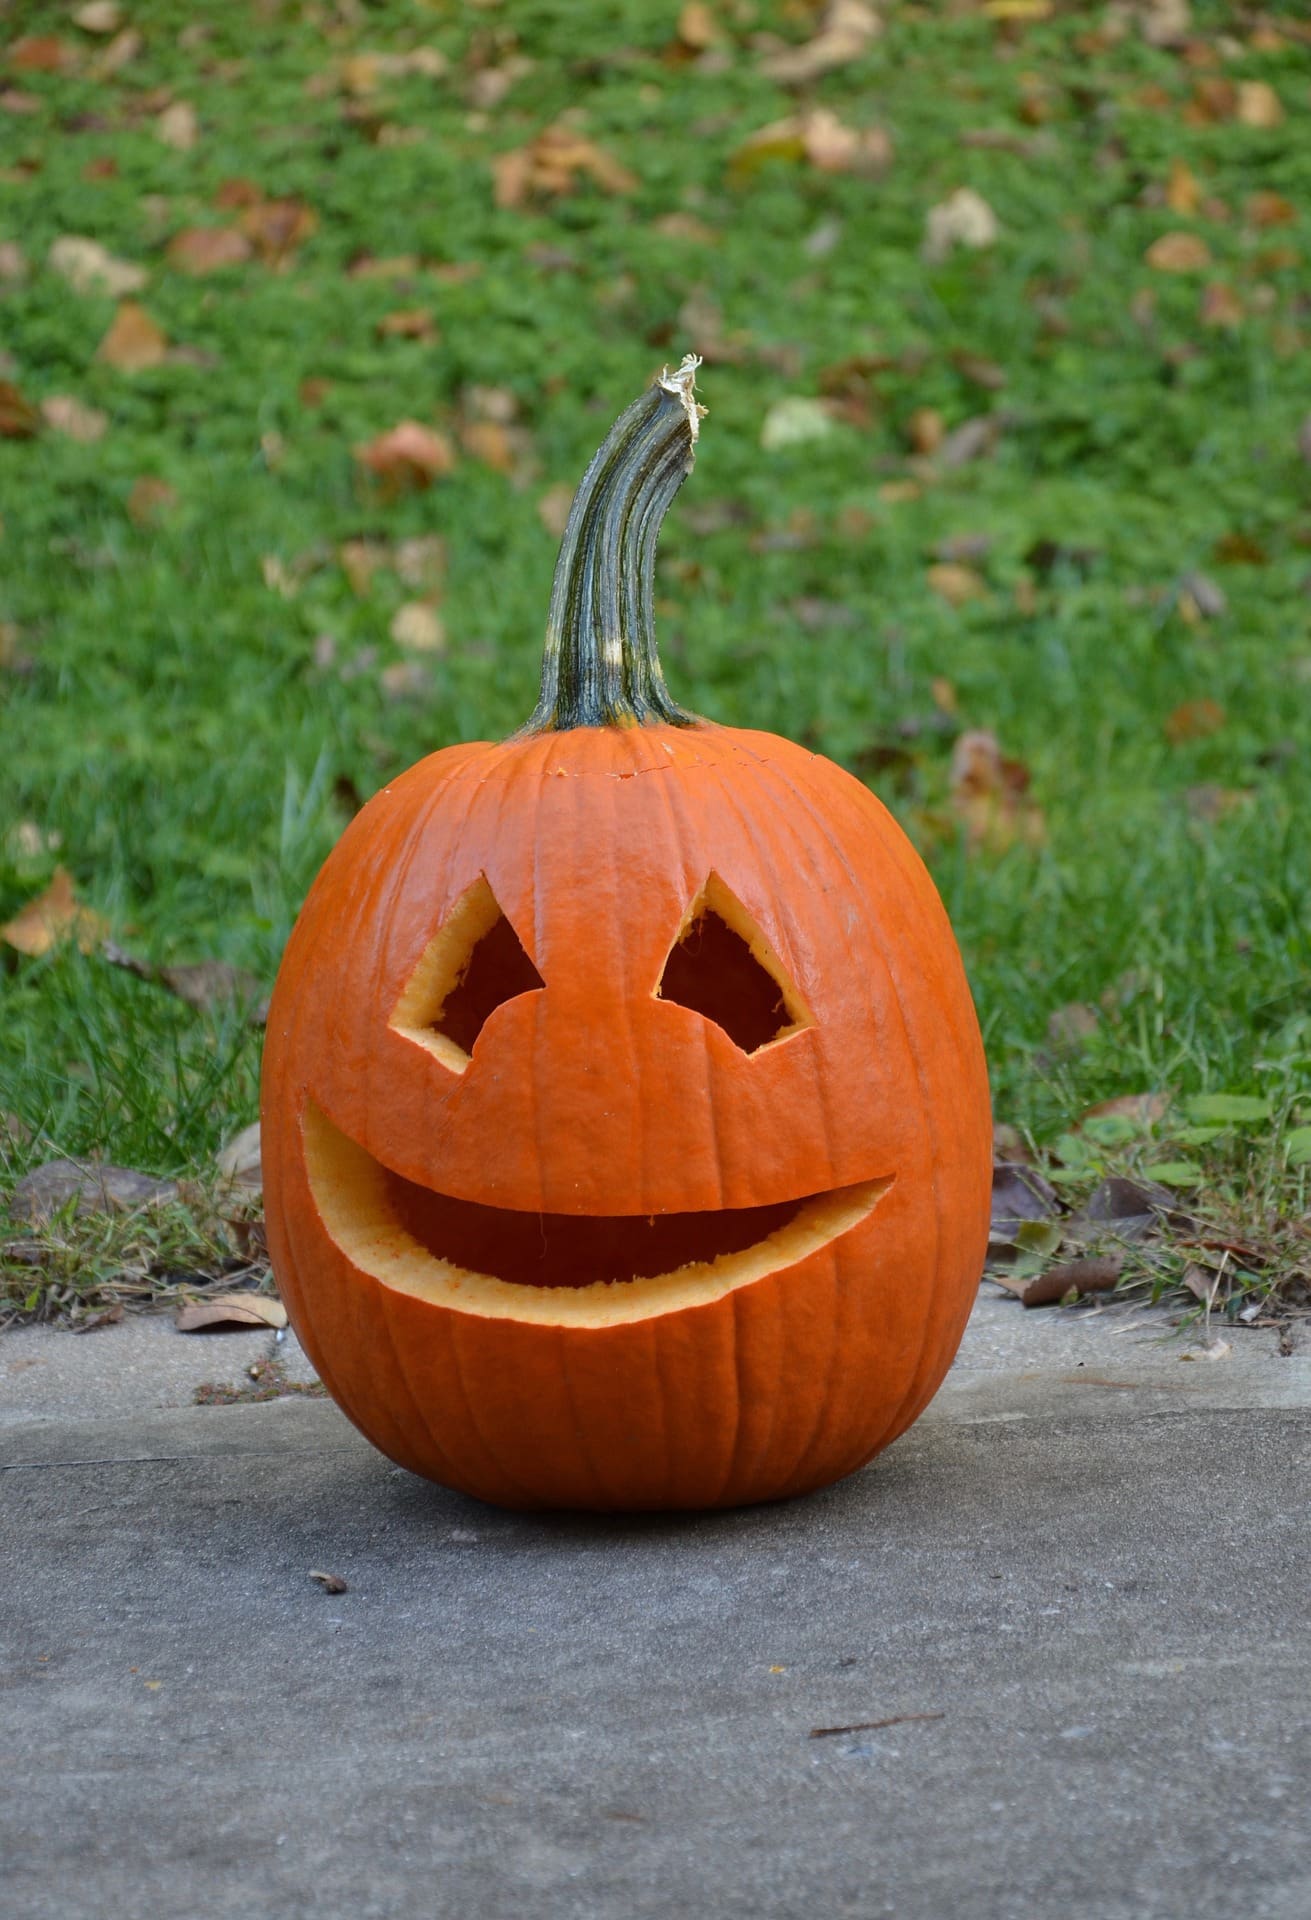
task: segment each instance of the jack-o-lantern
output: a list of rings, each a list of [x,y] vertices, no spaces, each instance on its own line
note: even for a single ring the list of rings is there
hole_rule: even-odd
[[[908,1426],[936,1390],[958,1345],[986,1249],[991,1119],[982,1046],[962,966],[942,905],[917,855],[882,805],[846,771],[781,737],[717,726],[683,713],[664,688],[652,630],[652,559],[661,518],[691,465],[699,418],[690,360],[624,413],[587,472],[569,518],[554,584],[540,704],[525,729],[504,743],[460,745],[432,755],[378,793],[353,822],[319,874],[289,943],[269,1014],[263,1104],[268,1239],[293,1324],[334,1397],[370,1439],[407,1468],[502,1505],[614,1509],[711,1507],[797,1494],[854,1470]]]

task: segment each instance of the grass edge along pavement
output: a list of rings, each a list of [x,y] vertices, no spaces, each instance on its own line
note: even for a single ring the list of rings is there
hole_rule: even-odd
[[[387,7],[337,32],[216,20],[198,41],[187,10],[160,4],[133,59],[98,79],[99,48],[70,28],[60,71],[23,68],[0,210],[23,270],[3,287],[6,347],[31,434],[1,440],[0,673],[7,749],[0,775],[0,923],[47,887],[59,862],[123,949],[157,972],[211,959],[266,987],[302,891],[356,799],[429,746],[509,727],[529,685],[552,546],[536,504],[582,470],[592,415],[690,342],[709,351],[716,426],[695,502],[675,509],[658,583],[673,692],[716,718],[793,732],[869,779],[929,857],[963,947],[984,1023],[999,1109],[1075,1213],[1109,1174],[1147,1180],[1204,1227],[1133,1242],[1127,1273],[1227,1293],[1234,1313],[1300,1292],[1308,1173],[1308,797],[1307,630],[1301,293],[1308,216],[1306,38],[1198,1],[1189,37],[1171,45],[1089,15],[1017,24],[884,8],[884,32],[798,96],[753,34],[799,51],[799,22],[766,8],[748,25],[723,8],[714,59],[671,47],[669,21],[613,20],[589,9],[525,11],[511,49],[468,22],[415,26]],[[58,1153],[207,1182],[218,1146],[252,1113],[258,1034],[231,993],[200,1007],[72,942],[40,958],[5,953],[0,1191]],[[148,1269],[152,1286],[216,1260],[206,1236],[159,1212],[61,1224],[50,1270],[4,1255],[4,1300],[39,1314],[100,1297],[116,1266]],[[119,303],[104,284],[72,290],[51,250],[81,233],[146,280],[132,295],[166,337],[158,364],[126,371],[100,355]],[[383,497],[351,457],[412,410],[452,459],[428,490]],[[749,142],[812,100],[854,133],[890,137],[879,173],[828,171],[792,145]],[[1017,785],[986,798],[978,836],[951,792],[954,753],[974,731],[994,733]],[[922,259],[927,220],[966,184],[994,214],[992,242]],[[583,111],[593,170],[555,192],[562,113]],[[410,652],[390,631],[413,605],[438,618],[446,652]],[[251,255],[211,275],[180,267],[199,230]],[[1090,1246],[1044,1252],[1041,1220],[1018,1253],[1021,1280]],[[197,106],[194,145],[169,146],[157,122],[181,100]],[[467,119],[488,72],[510,88],[479,129]],[[107,424],[94,442],[64,432],[70,396]],[[1169,1112],[1101,1112],[1105,1101],[1170,1092]],[[774,394],[814,439],[764,430]],[[1247,1114],[1197,1118],[1196,1100],[1249,1102]]]

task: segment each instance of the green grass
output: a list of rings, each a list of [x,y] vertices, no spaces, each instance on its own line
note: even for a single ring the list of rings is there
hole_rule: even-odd
[[[431,747],[509,732],[530,710],[554,549],[535,507],[546,488],[575,483],[607,424],[664,360],[709,347],[701,456],[665,531],[660,589],[667,674],[676,697],[717,720],[790,732],[868,776],[926,852],[957,927],[985,1029],[999,1117],[1050,1143],[1094,1100],[1157,1088],[1263,1094],[1277,1119],[1195,1150],[1214,1201],[1293,1214],[1306,1199],[1279,1143],[1311,1101],[1311,517],[1296,433],[1307,404],[1305,270],[1311,226],[1311,43],[1253,49],[1245,10],[1196,1],[1194,35],[1218,66],[1126,36],[1089,48],[1102,10],[1078,5],[1014,34],[966,8],[889,6],[887,33],[806,97],[895,138],[896,161],[882,180],[827,174],[782,159],[734,176],[733,149],[797,102],[762,74],[755,34],[806,37],[807,9],[723,1],[716,71],[669,56],[676,8],[635,4],[218,6],[197,45],[191,7],[154,0],[138,56],[110,81],[89,75],[97,48],[50,6],[12,8],[7,32],[59,32],[82,47],[79,73],[10,73],[37,110],[3,117],[0,236],[20,243],[31,271],[0,298],[8,378],[32,401],[69,393],[110,416],[102,440],[0,440],[0,611],[19,665],[0,670],[0,921],[42,888],[59,858],[125,947],[162,964],[220,957],[270,982],[299,900],[346,819],[342,795],[366,794]],[[196,1170],[255,1109],[259,1035],[232,1011],[200,1014],[94,956],[68,950],[0,972],[0,1105],[27,1125],[0,1180],[55,1152],[92,1153],[166,1174]],[[514,394],[532,471],[512,478],[467,455],[432,491],[387,501],[362,485],[351,449],[409,414],[456,437],[474,385]],[[947,804],[952,733],[986,727],[1027,767],[1047,828],[1042,846],[968,852]],[[312,207],[319,225],[283,272],[255,263],[191,280],[164,258],[178,230],[237,219],[214,195],[234,175]],[[114,301],[72,292],[44,263],[55,238],[85,233],[150,272],[141,300],[185,357],[130,375],[95,361]],[[442,612],[449,645],[400,699],[382,676],[405,658],[387,628],[413,590],[385,565],[358,594],[337,557],[347,539],[396,543],[438,531],[449,546]],[[491,161],[568,112],[639,181],[631,197],[594,188],[512,210],[494,207]],[[763,452],[761,420],[775,398],[820,393],[858,355],[882,362],[858,380],[861,418],[806,446]],[[907,423],[915,409],[1005,418],[991,455],[929,472],[908,452]],[[920,252],[927,210],[967,183],[1001,222],[996,246],[927,266]],[[319,81],[348,56],[423,44],[449,57],[447,78],[398,74],[361,101]],[[1184,115],[1199,80],[1274,83],[1288,118],[1275,129]],[[940,542],[986,534],[985,595],[953,610],[925,578]],[[1154,239],[1181,228],[1204,237],[1214,262],[1202,273],[1163,274],[1143,261]],[[498,49],[533,62],[492,111],[470,107],[470,75]],[[198,109],[199,143],[174,152],[154,130],[166,88]],[[1172,745],[1164,723],[1183,701],[1221,703],[1219,731]],[[1190,622],[1178,583],[1199,571],[1223,589],[1226,611]],[[1188,166],[1206,199],[1192,217],[1160,204],[1172,161]],[[378,336],[384,314],[430,309],[438,343]],[[346,274],[364,253],[420,257],[399,285]],[[167,482],[177,500],[144,526],[127,509],[143,475]],[[1204,326],[1201,289],[1217,281],[1241,297],[1240,325]],[[1053,1043],[1051,1014],[1076,1001],[1098,1011],[1086,1038]],[[1253,193],[1283,195],[1293,223],[1259,230],[1244,212]],[[658,230],[669,212],[690,213],[719,237],[709,246]],[[265,584],[271,555],[298,581],[292,598]],[[941,725],[936,678],[955,688],[956,717]],[[1238,796],[1209,820],[1197,788]],[[34,854],[25,821],[59,844]]]

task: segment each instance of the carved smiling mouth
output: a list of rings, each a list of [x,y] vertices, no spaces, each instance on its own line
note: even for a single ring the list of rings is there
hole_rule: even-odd
[[[310,1101],[304,1114],[303,1137],[309,1184],[325,1230],[355,1266],[393,1289],[468,1313],[549,1324],[608,1325],[702,1304],[794,1264],[843,1235],[865,1219],[894,1182],[886,1177],[762,1207],[648,1216],[583,1216],[528,1212],[462,1201],[413,1183],[385,1167],[342,1132]]]

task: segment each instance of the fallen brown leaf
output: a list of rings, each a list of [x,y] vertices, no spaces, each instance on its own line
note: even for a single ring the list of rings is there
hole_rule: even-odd
[[[1246,315],[1241,297],[1233,288],[1223,282],[1211,282],[1204,288],[1201,300],[1199,316],[1201,324],[1209,328],[1220,328],[1231,329],[1241,326]]]
[[[81,55],[77,46],[54,35],[24,35],[12,42],[6,52],[6,64],[15,72],[48,73],[56,74],[71,71],[78,66]]]
[[[986,596],[988,589],[986,579],[975,569],[959,562],[943,561],[930,566],[926,574],[927,583],[935,593],[953,607],[959,607],[969,602]]]
[[[1167,717],[1164,723],[1164,730],[1167,740],[1174,746],[1213,735],[1224,727],[1227,717],[1225,708],[1212,698],[1204,697],[1182,702]]]
[[[1186,163],[1178,158],[1172,161],[1165,191],[1165,202],[1173,212],[1186,216],[1196,214],[1202,195],[1201,185]]]
[[[445,646],[445,635],[442,620],[434,607],[422,600],[404,603],[394,615],[389,628],[390,636],[397,644],[410,651],[436,653],[443,651]]]
[[[1144,257],[1147,263],[1157,271],[1179,273],[1200,271],[1211,264],[1211,253],[1205,241],[1193,232],[1175,231],[1160,236],[1147,250]]]
[[[198,117],[194,106],[185,101],[174,101],[160,113],[155,122],[156,135],[162,143],[180,152],[191,151],[198,144],[200,133]]]
[[[166,252],[167,263],[179,271],[198,277],[239,265],[250,259],[253,247],[245,234],[232,227],[186,228],[175,235]]]
[[[57,867],[49,885],[42,894],[31,900],[10,920],[0,927],[0,941],[28,957],[40,957],[65,941],[73,940],[84,954],[93,951],[108,931],[108,925],[98,914],[78,901],[71,876],[63,865]]]
[[[312,1580],[318,1583],[326,1593],[336,1595],[349,1591],[347,1582],[338,1575],[320,1570],[310,1570],[308,1576]]]
[[[561,482],[549,487],[537,500],[537,514],[543,525],[551,536],[559,540],[563,536],[574,497],[574,488],[568,484]]]
[[[1240,123],[1252,128],[1269,129],[1282,125],[1286,112],[1278,94],[1270,84],[1255,79],[1238,82],[1236,116]]]
[[[1253,193],[1246,202],[1245,216],[1249,224],[1262,229],[1295,224],[1298,216],[1296,206],[1282,195],[1271,191]]]
[[[972,188],[962,187],[928,211],[922,253],[924,260],[931,264],[943,262],[954,249],[983,250],[995,244],[1000,230],[996,216],[988,202]]]
[[[47,255],[47,266],[69,284],[77,294],[104,292],[117,299],[139,291],[146,285],[148,274],[145,268],[112,255],[101,243],[82,235],[64,235],[53,241]]]
[[[122,22],[122,8],[118,0],[86,0],[72,14],[73,23],[84,31],[96,35],[111,35],[117,32]]]
[[[865,0],[831,0],[824,12],[818,33],[802,45],[767,54],[761,61],[761,69],[767,77],[783,85],[806,85],[825,74],[858,59],[882,30],[882,21],[872,5]]]
[[[381,317],[376,324],[376,331],[381,338],[401,338],[433,343],[439,340],[440,334],[432,315],[426,308],[396,310]]]
[[[241,1130],[228,1141],[216,1156],[215,1167],[222,1183],[226,1186],[254,1192],[262,1188],[261,1132],[259,1120]]]
[[[754,131],[734,149],[729,162],[729,178],[739,182],[753,175],[768,162],[778,160],[807,163],[824,172],[876,175],[886,170],[894,156],[890,138],[881,128],[848,128],[829,108],[814,108],[768,124]]]
[[[1045,839],[1045,821],[1041,808],[1029,796],[1030,774],[1023,762],[1003,755],[996,736],[984,730],[969,730],[956,738],[948,780],[951,811],[964,828],[969,846],[1000,852],[1015,844],[1038,845]]]
[[[463,422],[459,430],[460,444],[465,452],[493,470],[504,473],[512,472],[517,462],[518,449],[515,431],[499,421],[487,419],[476,419]]]
[[[183,965],[161,966],[133,955],[111,942],[105,942],[102,955],[109,964],[122,969],[151,984],[158,985],[193,1007],[202,1011],[235,1002],[252,1006],[252,1023],[262,1024],[265,1010],[262,983],[249,972],[223,961],[209,960]]]
[[[177,1306],[174,1319],[175,1329],[182,1333],[198,1332],[225,1326],[261,1326],[280,1330],[288,1325],[286,1309],[277,1297],[242,1291],[233,1293],[214,1295]]]
[[[13,286],[21,284],[27,280],[29,273],[29,266],[22,249],[18,243],[10,240],[0,241],[0,283]]]
[[[1055,1263],[1033,1276],[1012,1275],[999,1269],[991,1271],[989,1277],[1017,1297],[1026,1309],[1061,1303],[1072,1296],[1076,1298],[1099,1292],[1114,1291],[1123,1270],[1123,1261],[1115,1257],[1086,1257]]]
[[[10,1215],[35,1225],[72,1205],[78,1215],[119,1212],[163,1204],[177,1197],[176,1182],[157,1179],[131,1169],[59,1158],[32,1169],[16,1184],[10,1202]]]
[[[158,523],[178,501],[176,490],[167,482],[157,477],[147,475],[137,478],[129,491],[126,504],[127,513],[134,525],[142,528]]]
[[[40,411],[47,424],[67,437],[83,443],[93,443],[99,441],[108,429],[109,417],[102,411],[87,405],[75,397],[66,395],[51,395],[42,401]]]
[[[610,155],[570,127],[559,123],[547,127],[525,147],[505,151],[492,158],[495,203],[499,208],[515,209],[534,199],[567,195],[575,190],[579,177],[586,177],[604,192],[623,195],[636,191],[639,180]]]
[[[124,301],[119,307],[114,321],[100,343],[95,358],[122,371],[132,372],[144,370],[160,365],[167,359],[168,338],[142,306],[132,301]]]
[[[407,418],[369,442],[355,446],[354,453],[357,462],[377,477],[387,494],[428,488],[434,480],[451,472],[457,462],[454,451],[445,435]]]
[[[314,211],[302,202],[293,198],[261,200],[244,208],[240,223],[241,230],[263,262],[276,268],[283,268],[289,265],[300,246],[317,231],[318,219]]]
[[[906,432],[907,441],[914,451],[922,455],[932,455],[942,443],[946,433],[946,422],[941,412],[936,408],[922,407],[914,410],[907,423]]]
[[[393,562],[397,575],[406,586],[432,593],[438,592],[444,582],[447,565],[447,547],[443,536],[433,534],[412,537],[398,543],[393,553]]]
[[[7,381],[0,381],[0,437],[18,439],[32,438],[42,429],[42,411],[28,400],[15,385]]]

